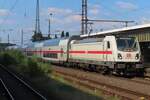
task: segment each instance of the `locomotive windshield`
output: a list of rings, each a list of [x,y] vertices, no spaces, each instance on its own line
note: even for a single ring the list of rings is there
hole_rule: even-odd
[[[118,50],[123,51],[137,51],[138,49],[137,40],[136,42],[135,38],[117,38],[116,42],[117,40],[117,46]]]

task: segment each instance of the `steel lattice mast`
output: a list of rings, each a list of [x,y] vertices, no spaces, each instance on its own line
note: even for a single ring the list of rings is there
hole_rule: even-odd
[[[40,34],[41,33],[40,28],[40,21],[39,8],[39,0],[37,0],[36,9],[36,21],[35,30],[35,34]]]
[[[88,30],[87,27],[88,23],[87,12],[87,0],[82,0],[82,13],[81,26],[81,34],[87,34]]]

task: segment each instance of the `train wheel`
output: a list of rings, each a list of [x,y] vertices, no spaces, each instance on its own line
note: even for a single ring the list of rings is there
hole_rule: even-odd
[[[136,72],[136,76],[140,77],[144,77],[146,73],[145,69],[143,68],[139,69],[137,69]]]
[[[103,66],[101,72],[103,75],[109,74],[110,72],[109,68],[107,66]]]
[[[93,72],[97,70],[96,69],[95,65],[89,64],[88,68],[90,72],[91,71]]]

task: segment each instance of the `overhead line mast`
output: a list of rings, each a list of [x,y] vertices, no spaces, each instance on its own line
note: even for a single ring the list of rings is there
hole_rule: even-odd
[[[39,0],[37,0],[36,9],[36,21],[35,30],[35,34],[41,34],[40,27],[40,23],[39,10]]]
[[[86,0],[82,0],[82,12],[81,25],[81,35],[88,34],[89,34],[88,29],[88,25],[90,24],[91,26],[92,22],[110,22],[121,23],[125,23],[126,28],[128,25],[128,23],[133,23],[134,21],[119,20],[98,20],[88,19],[88,4],[87,6],[88,1]]]
[[[81,25],[82,23],[81,28],[81,34],[87,34],[88,30],[87,31],[88,24],[88,20],[87,15],[88,17],[87,8],[87,0],[82,0],[82,14]]]
[[[41,41],[47,38],[43,37],[42,33],[40,29],[40,18],[39,5],[39,0],[37,0],[36,5],[36,18],[35,29],[33,37],[32,35],[32,40],[33,42],[37,41]]]

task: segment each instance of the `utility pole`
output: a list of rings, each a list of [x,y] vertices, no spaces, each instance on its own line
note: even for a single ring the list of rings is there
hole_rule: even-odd
[[[9,40],[9,33],[8,36],[8,45],[10,43]]]
[[[52,13],[50,13],[49,24],[48,31],[49,37],[51,34],[51,24],[52,20],[51,22]]]
[[[23,47],[23,39],[24,37],[23,36],[24,32],[22,28],[21,33],[21,44]]]
[[[51,20],[49,18],[49,22],[48,31],[49,36],[51,33],[51,27],[50,23],[51,25]]]

